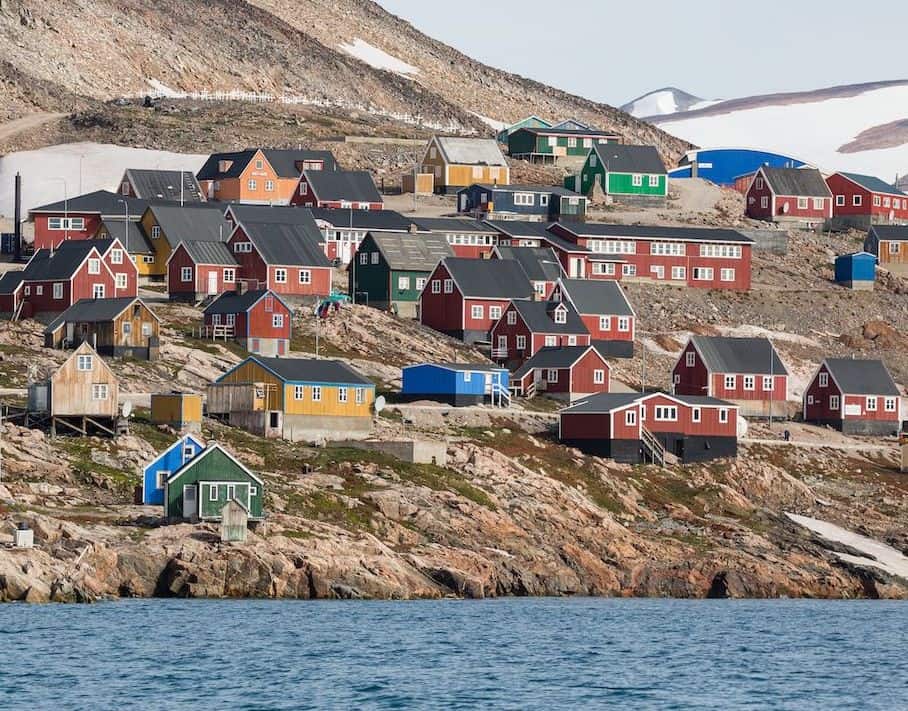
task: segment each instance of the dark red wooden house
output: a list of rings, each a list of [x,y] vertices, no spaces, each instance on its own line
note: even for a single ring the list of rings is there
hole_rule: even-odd
[[[514,300],[506,308],[500,319],[492,327],[490,333],[492,347],[491,354],[493,360],[515,367],[530,358],[543,348],[552,348],[564,346],[589,346],[590,335],[575,309],[568,303],[561,301],[538,301]]]
[[[330,171],[318,170],[316,171],[304,171],[300,178],[290,204],[313,208],[346,208],[360,210],[384,210],[384,203],[369,171]]]
[[[871,225],[882,224],[908,224],[908,196],[898,188],[876,177],[844,172],[837,172],[825,179],[833,197],[833,210],[834,224],[838,227],[869,229]]]
[[[833,197],[820,171],[814,168],[776,168],[763,166],[756,172],[746,195],[746,215],[754,219],[797,225],[811,228],[824,225],[833,215]]]
[[[238,282],[239,265],[225,242],[216,241],[190,241],[179,243],[170,256],[167,263],[167,283],[170,300],[195,301],[217,296],[225,292],[234,290]]]
[[[34,225],[34,249],[55,248],[65,241],[89,239],[94,236],[105,219],[139,221],[148,205],[146,201],[102,190],[77,196],[31,209],[28,214]]]
[[[578,313],[591,338],[591,342],[602,353],[611,357],[633,357],[636,332],[636,316],[626,296],[624,290],[618,282],[589,279],[561,279],[553,290],[552,299],[570,304]]]
[[[292,309],[280,296],[269,290],[247,290],[241,283],[235,291],[224,293],[211,303],[204,312],[205,335],[212,338],[230,338],[251,353],[271,357],[289,354],[292,329]]]
[[[511,376],[511,386],[517,394],[527,397],[543,394],[552,397],[571,401],[594,394],[610,392],[610,365],[594,346],[584,345],[542,349],[520,366]]]

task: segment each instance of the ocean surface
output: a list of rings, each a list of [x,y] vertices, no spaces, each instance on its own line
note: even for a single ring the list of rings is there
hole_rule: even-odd
[[[587,599],[504,599],[485,601],[342,602],[134,600],[87,605],[0,605],[0,709],[361,709],[442,708],[561,709],[614,708],[645,709],[908,709],[908,604],[893,602],[607,600]]]

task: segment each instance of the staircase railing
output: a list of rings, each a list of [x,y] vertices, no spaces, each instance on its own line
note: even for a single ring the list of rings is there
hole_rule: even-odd
[[[499,383],[494,383],[491,387],[490,395],[492,404],[498,407],[509,408],[511,404],[511,395],[507,388]]]
[[[652,463],[657,464],[661,467],[665,467],[665,448],[657,438],[646,428],[641,425],[641,443],[643,447],[644,459],[648,456]]]

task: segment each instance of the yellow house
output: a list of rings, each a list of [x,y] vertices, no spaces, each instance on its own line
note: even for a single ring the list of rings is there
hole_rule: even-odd
[[[207,413],[261,436],[291,440],[342,439],[368,434],[372,425],[372,412],[375,399],[375,385],[343,362],[331,360],[250,356],[218,379],[207,391]]]
[[[187,203],[182,206],[178,204],[165,204],[149,206],[141,217],[140,227],[150,248],[144,253],[140,254],[129,251],[138,269],[139,276],[158,280],[167,276],[167,262],[171,253],[181,241],[227,241],[232,231],[231,224],[225,219],[223,206],[207,203]]]
[[[434,136],[430,141],[419,167],[419,172],[434,174],[434,191],[440,193],[453,193],[462,188],[477,183],[506,185],[510,183],[509,168],[497,142],[492,139]]]

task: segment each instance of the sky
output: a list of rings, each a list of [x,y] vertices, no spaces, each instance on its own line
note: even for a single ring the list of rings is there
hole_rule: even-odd
[[[385,9],[411,22],[420,30],[485,63],[597,100],[617,106],[655,89],[671,85],[705,99],[731,98],[783,91],[801,91],[842,84],[908,78],[908,52],[904,40],[908,19],[908,3],[904,0],[874,0],[856,5],[868,12],[840,11],[841,0],[765,0],[761,3],[744,3],[733,0],[651,0],[647,1],[579,0],[561,3],[550,0],[459,0],[455,4],[432,0],[377,0]]]

